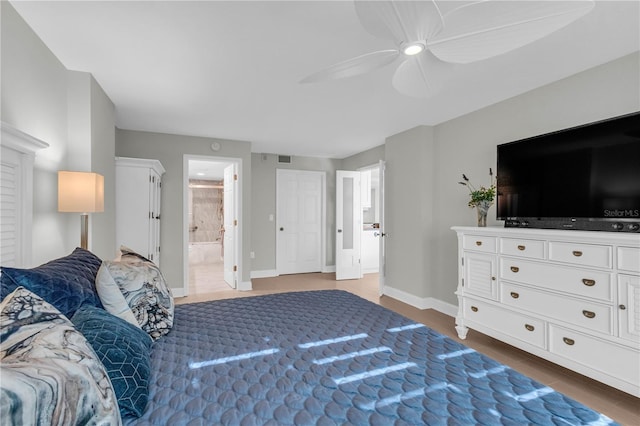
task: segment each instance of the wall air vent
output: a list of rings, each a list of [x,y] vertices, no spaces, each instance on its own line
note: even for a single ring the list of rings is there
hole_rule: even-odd
[[[278,163],[290,164],[291,162],[291,156],[287,155],[278,155]]]

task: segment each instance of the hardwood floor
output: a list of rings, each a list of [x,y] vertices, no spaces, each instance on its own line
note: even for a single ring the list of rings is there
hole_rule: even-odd
[[[385,307],[431,328],[491,357],[532,378],[600,412],[622,424],[640,426],[640,399],[542,359],[475,331],[470,330],[466,340],[459,340],[454,327],[454,318],[431,309],[420,310],[387,296],[378,297],[378,274],[369,274],[360,280],[335,281],[335,274],[312,274],[289,275],[272,278],[252,279],[253,291],[241,292],[221,287],[214,291],[176,299],[177,304],[260,295],[283,292],[331,289],[345,290]]]

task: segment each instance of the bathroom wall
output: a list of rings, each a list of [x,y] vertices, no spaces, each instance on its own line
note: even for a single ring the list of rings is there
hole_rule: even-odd
[[[190,209],[189,242],[212,242],[221,241],[223,236],[222,232],[223,218],[223,195],[222,182],[218,181],[200,180],[189,180],[190,192],[189,197],[191,201]]]

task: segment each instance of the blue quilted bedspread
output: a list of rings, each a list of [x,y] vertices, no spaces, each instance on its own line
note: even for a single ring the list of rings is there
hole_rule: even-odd
[[[610,419],[559,393],[455,341],[389,310],[344,291],[329,290],[278,294],[176,306],[173,331],[154,344],[152,351],[152,372],[149,403],[143,416],[132,424],[203,425],[335,425],[350,424],[359,425],[422,424],[435,425],[614,424]]]

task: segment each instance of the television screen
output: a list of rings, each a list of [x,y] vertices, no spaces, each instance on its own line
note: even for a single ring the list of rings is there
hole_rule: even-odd
[[[497,219],[528,218],[557,218],[640,219],[640,113],[617,118],[497,146]]]

